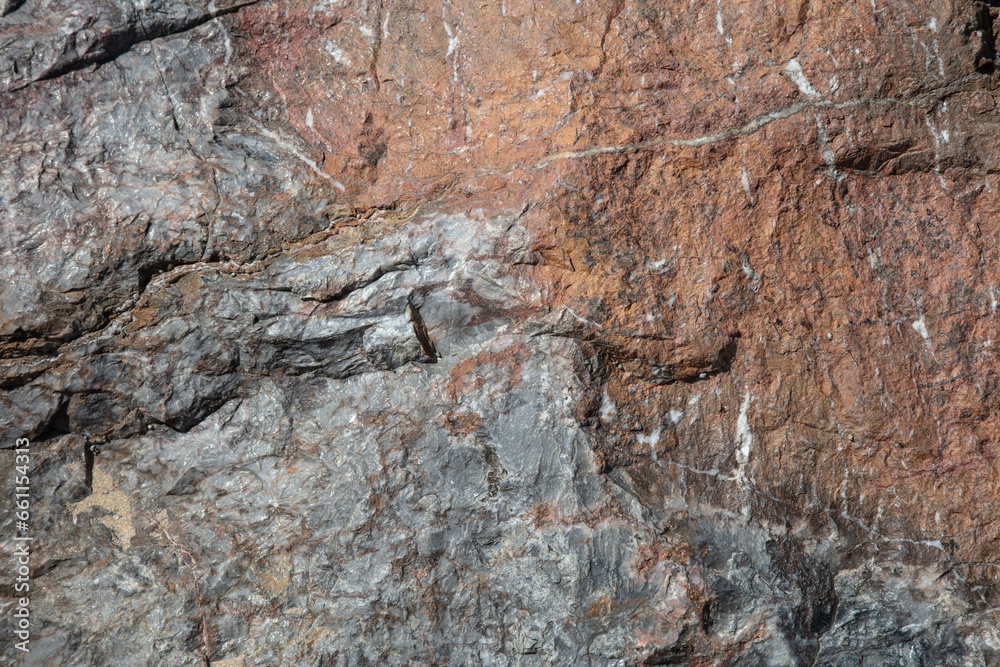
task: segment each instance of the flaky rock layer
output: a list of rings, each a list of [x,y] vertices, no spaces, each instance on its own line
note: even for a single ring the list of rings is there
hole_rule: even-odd
[[[995,2],[616,2],[261,0],[229,4],[191,0],[0,1],[0,473],[13,480],[15,438],[32,440],[31,653],[0,643],[5,660],[42,665],[967,665],[1000,664],[998,485],[1000,301],[1000,147]],[[4,581],[0,630],[13,638],[16,591]],[[5,511],[2,554],[11,561],[16,524]]]

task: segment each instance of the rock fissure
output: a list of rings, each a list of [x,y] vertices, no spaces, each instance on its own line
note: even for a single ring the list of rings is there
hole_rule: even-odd
[[[119,28],[108,30],[97,39],[87,44],[85,53],[70,55],[64,52],[51,64],[30,80],[9,84],[0,89],[0,94],[20,91],[36,83],[49,81],[91,66],[99,66],[113,61],[139,44],[177,35],[194,29],[212,20],[257,4],[264,0],[243,0],[231,6],[212,10],[194,17],[175,22],[161,22],[155,21],[146,26],[138,9],[132,4],[132,13],[136,18],[136,26],[126,25]],[[180,130],[174,118],[175,129]]]

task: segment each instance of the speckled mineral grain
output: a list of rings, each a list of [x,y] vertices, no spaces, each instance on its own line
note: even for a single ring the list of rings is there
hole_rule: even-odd
[[[968,0],[544,0],[245,0],[0,0],[0,602],[3,664],[84,666],[623,665],[1000,665],[1000,657],[1000,155],[999,3]],[[30,535],[30,641],[17,643],[22,592],[16,585],[19,535]],[[16,439],[31,440],[29,527],[15,520]]]

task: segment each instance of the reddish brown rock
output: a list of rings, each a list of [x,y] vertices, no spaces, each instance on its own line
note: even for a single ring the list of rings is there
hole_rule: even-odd
[[[524,219],[535,236],[531,267],[515,267],[547,294],[540,307],[572,309],[567,334],[590,343],[605,361],[609,394],[627,426],[604,425],[603,455],[650,471],[662,493],[703,493],[723,503],[775,505],[772,511],[823,512],[877,535],[940,545],[955,562],[995,561],[996,457],[996,291],[997,127],[993,33],[996,11],[980,3],[922,4],[790,3],[750,8],[704,3],[671,6],[654,3],[448,5],[323,6],[293,2],[250,8],[235,19],[249,72],[242,85],[273,97],[266,110],[362,208],[407,206],[433,197],[452,209],[528,201]],[[660,431],[659,467],[635,434]],[[993,583],[993,567],[961,566],[970,579]],[[746,460],[740,458],[738,416],[753,439]],[[719,476],[692,475],[684,469],[719,470]]]

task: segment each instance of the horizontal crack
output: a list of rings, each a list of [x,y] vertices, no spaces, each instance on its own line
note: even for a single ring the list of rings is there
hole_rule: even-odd
[[[421,257],[412,256],[408,259],[379,266],[368,274],[349,282],[331,294],[314,296],[304,295],[297,295],[304,301],[313,301],[321,303],[327,303],[341,301],[354,292],[369,286],[388,274],[405,271],[418,266]]]
[[[77,336],[61,341],[45,355],[24,355],[4,357],[0,347],[0,388],[12,388],[26,384],[58,363],[66,352],[121,333],[132,320],[135,312],[144,305],[151,294],[190,273],[217,271],[224,274],[245,276],[260,275],[269,260],[301,249],[318,247],[337,231],[339,224],[349,220],[367,221],[378,214],[393,209],[376,209],[354,215],[345,215],[331,220],[328,228],[305,239],[293,239],[280,247],[267,249],[261,253],[242,260],[228,258],[211,261],[202,260],[186,261],[147,267],[149,271],[135,294],[110,308],[113,312],[104,326],[81,332]],[[365,287],[389,273],[416,267],[423,256],[415,255],[394,263],[377,267],[375,276],[368,279],[362,277],[348,284],[336,294],[319,298],[301,294],[295,294],[304,301],[329,302],[343,299],[352,291]],[[416,209],[400,217],[402,221],[409,220],[423,204],[419,204]],[[268,290],[294,293],[293,289],[271,286]],[[45,339],[45,335],[26,335],[25,340]],[[10,340],[0,335],[0,345]]]

